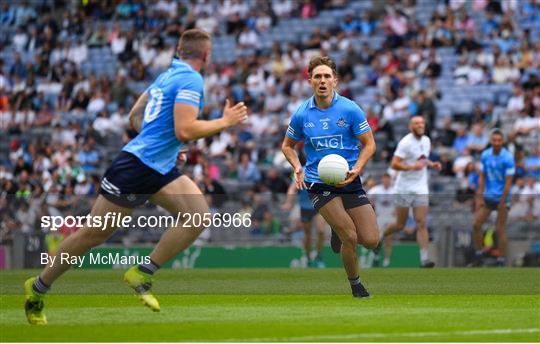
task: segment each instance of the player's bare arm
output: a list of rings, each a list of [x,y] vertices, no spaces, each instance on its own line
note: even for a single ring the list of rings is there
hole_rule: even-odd
[[[431,168],[437,171],[441,171],[442,169],[442,164],[440,162],[436,161],[427,160],[427,167],[430,168]]]
[[[141,94],[132,108],[129,115],[129,120],[131,125],[137,132],[141,132],[142,123],[147,102],[148,102],[148,92],[143,92],[145,93]]]
[[[295,183],[297,189],[303,189],[307,187],[304,181],[304,172],[302,166],[300,162],[297,154],[294,148],[298,142],[287,136],[286,135],[282,144],[282,151],[288,161],[294,169]]]
[[[212,120],[201,120],[197,119],[199,109],[193,105],[177,102],[174,107],[174,113],[175,133],[177,138],[181,141],[190,141],[205,137],[211,136],[227,128],[235,125],[247,119],[247,107],[241,102],[231,107],[229,100],[226,100],[222,118]]]
[[[394,155],[391,162],[391,166],[394,170],[399,171],[415,171],[420,170],[425,167],[425,164],[419,161],[416,162],[415,165],[409,165],[404,163],[402,158],[395,155]]]
[[[477,206],[480,206],[484,204],[483,193],[484,195],[485,185],[485,176],[484,172],[481,171],[479,174],[479,180],[478,189],[476,194],[477,198]]]
[[[373,136],[372,131],[367,132],[358,136],[358,138],[362,144],[363,148],[360,154],[358,159],[353,167],[347,174],[347,178],[342,182],[336,185],[336,187],[343,187],[353,182],[360,174],[364,168],[367,163],[371,158],[374,154],[376,150],[376,143]]]
[[[295,197],[297,194],[297,189],[295,183],[291,183],[287,191],[286,198],[286,199],[282,206],[282,210],[287,211],[291,209],[292,208]]]
[[[499,205],[499,209],[503,209],[502,208],[506,209],[506,200],[512,186],[513,179],[513,175],[510,175],[505,177],[505,184]]]

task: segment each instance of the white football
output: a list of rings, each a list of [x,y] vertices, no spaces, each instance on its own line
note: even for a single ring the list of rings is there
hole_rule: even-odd
[[[318,170],[319,178],[325,183],[331,185],[335,185],[345,180],[349,167],[347,160],[341,156],[336,154],[329,154],[321,159],[318,165]]]

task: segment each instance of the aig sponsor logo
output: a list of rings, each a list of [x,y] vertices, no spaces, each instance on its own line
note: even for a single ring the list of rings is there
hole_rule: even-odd
[[[311,143],[316,150],[319,151],[329,149],[343,149],[343,144],[342,135],[332,135],[330,136],[326,136],[312,137],[311,139]]]

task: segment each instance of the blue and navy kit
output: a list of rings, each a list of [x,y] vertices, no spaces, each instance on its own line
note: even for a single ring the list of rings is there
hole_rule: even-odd
[[[335,92],[331,105],[325,110],[317,108],[313,96],[304,102],[292,116],[287,132],[287,136],[297,141],[303,140],[307,159],[305,170],[305,182],[323,183],[318,176],[317,169],[318,164],[323,157],[330,154],[338,154],[347,160],[351,169],[359,157],[359,136],[371,130],[366,120],[364,112],[356,103],[342,96]]]
[[[341,197],[346,209],[368,204],[370,203],[362,186],[360,177],[346,187],[340,188],[324,184],[318,176],[317,167],[321,159],[328,154],[337,154],[347,159],[350,170],[357,161],[359,156],[359,141],[358,136],[365,134],[371,130],[362,109],[354,102],[334,92],[331,105],[324,110],[317,107],[313,96],[300,105],[292,117],[286,135],[297,142],[303,140],[307,161],[305,168],[305,181],[308,187],[308,192],[315,209],[318,210],[335,197]]]
[[[506,177],[515,175],[515,165],[513,156],[505,147],[497,154],[493,154],[493,148],[488,148],[481,154],[481,170],[484,175],[485,187],[483,195],[487,205],[496,204],[500,202],[503,192],[506,180]],[[511,195],[509,191],[506,202],[509,204],[511,199]]]
[[[179,102],[195,106],[201,111],[203,104],[203,91],[204,85],[202,76],[188,64],[178,59],[173,59],[172,66],[154,81],[147,90],[149,98],[145,111],[140,133],[122,149],[137,156],[143,163],[164,175],[175,167],[178,154],[184,144],[177,139],[174,128],[174,104]]]
[[[126,207],[134,207],[141,204],[167,184],[178,178],[181,174],[176,167],[176,161],[179,153],[185,143],[178,140],[175,134],[174,119],[174,105],[179,102],[194,106],[201,110],[203,106],[203,77],[188,64],[175,58],[170,68],[158,76],[146,91],[148,95],[148,100],[145,110],[140,133],[126,145],[107,170],[102,178],[100,193],[113,203]]]

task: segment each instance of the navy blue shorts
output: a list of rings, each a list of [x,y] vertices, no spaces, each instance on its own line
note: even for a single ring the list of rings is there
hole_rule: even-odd
[[[500,203],[500,200],[484,198],[484,201],[487,208],[492,211],[497,211]],[[510,203],[508,202],[506,203],[507,209],[510,209]]]
[[[343,188],[339,188],[322,183],[306,183],[308,187],[307,191],[315,209],[318,211],[335,197],[341,197],[344,205],[345,210],[369,204],[370,202],[362,185],[360,178],[359,177],[350,184]]]
[[[145,164],[137,157],[129,152],[122,151],[114,160],[111,165],[106,171],[101,181],[100,188],[100,193],[110,201],[122,207],[131,208],[144,204],[152,195],[156,193],[163,187],[182,175],[176,167],[164,175],[156,171]]]

